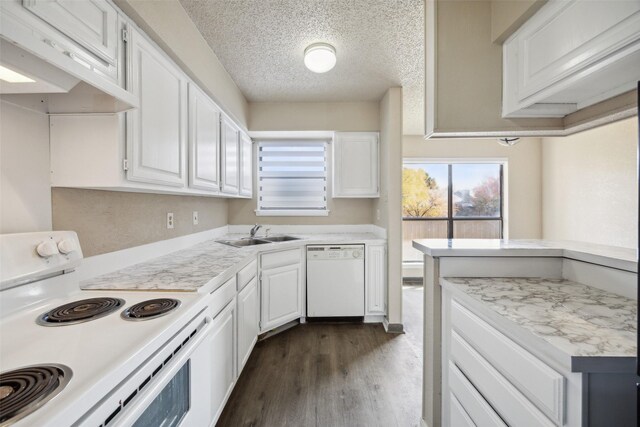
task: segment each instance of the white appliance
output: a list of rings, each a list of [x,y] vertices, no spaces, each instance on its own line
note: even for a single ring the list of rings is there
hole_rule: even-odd
[[[360,244],[353,245],[307,245],[307,317],[359,317],[364,316],[365,290],[365,272],[364,245]]]
[[[0,426],[37,426],[41,427],[76,426],[106,427],[117,426],[208,426],[213,418],[210,402],[211,384],[211,347],[208,340],[213,314],[207,305],[208,299],[201,294],[180,292],[81,291],[75,279],[73,269],[80,264],[83,255],[75,232],[55,232],[0,235],[0,373]],[[43,394],[24,407],[19,388],[11,385],[17,375],[32,375],[36,382],[44,379],[55,391],[49,395]],[[109,312],[85,319],[86,311],[101,306],[93,303],[78,304],[78,300],[109,301]],[[148,313],[158,309],[153,316],[127,319],[127,315],[139,313],[136,308]],[[70,323],[55,323],[69,315],[75,318]],[[158,301],[171,301],[167,312]],[[45,375],[35,369],[45,369]],[[63,307],[72,304],[73,310]]]

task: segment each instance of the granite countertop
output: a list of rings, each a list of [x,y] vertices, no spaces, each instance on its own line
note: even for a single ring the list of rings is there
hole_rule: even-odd
[[[371,233],[361,233],[355,234],[343,233],[341,234],[325,234],[309,235],[293,234],[298,240],[237,248],[217,242],[217,240],[233,240],[243,238],[247,235],[229,234],[217,239],[203,242],[186,249],[174,252],[151,260],[80,282],[80,288],[84,290],[127,290],[211,292],[221,285],[255,257],[260,252],[302,247],[307,244],[340,243],[373,243],[386,241]]]
[[[467,296],[464,300],[478,308],[485,308],[484,314],[488,313],[487,309],[497,315],[493,320],[504,320],[513,323],[563,355],[562,359],[569,362],[569,369],[577,371],[595,358],[624,358],[629,362],[636,357],[636,335],[637,301],[589,286],[564,279],[518,278],[442,278],[441,283],[444,288],[450,290],[456,295]]]
[[[603,265],[628,271],[637,272],[637,257],[635,249],[616,247],[583,242],[524,239],[507,240],[493,239],[419,239],[412,242],[413,247],[427,255],[435,257],[484,257],[488,256],[495,257],[507,256],[530,257],[561,257]]]

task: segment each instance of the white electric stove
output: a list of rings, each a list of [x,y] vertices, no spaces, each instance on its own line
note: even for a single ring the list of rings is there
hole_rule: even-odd
[[[196,293],[176,292],[81,291],[73,280],[73,269],[81,262],[82,254],[76,234],[72,231],[0,235],[0,394],[0,427],[11,426],[190,426],[207,425],[211,415],[205,407],[207,388],[197,377],[207,370],[207,349],[201,344],[206,338],[211,322],[204,297]],[[197,395],[204,397],[204,405],[191,398]]]

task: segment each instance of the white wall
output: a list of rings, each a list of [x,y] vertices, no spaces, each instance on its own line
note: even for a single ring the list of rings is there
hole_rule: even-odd
[[[634,248],[637,244],[637,211],[638,183],[636,171],[638,136],[637,117],[626,120],[563,138],[543,138],[543,235],[545,239],[574,240]]]
[[[49,121],[48,116],[18,107],[3,101],[0,104],[0,234],[9,233],[52,230],[49,154]]]
[[[387,230],[387,272],[388,294],[388,322],[393,326],[398,326],[402,324],[402,208],[401,204],[402,168],[402,88],[395,87],[389,89],[380,102],[380,197],[373,200],[372,210],[375,224]]]

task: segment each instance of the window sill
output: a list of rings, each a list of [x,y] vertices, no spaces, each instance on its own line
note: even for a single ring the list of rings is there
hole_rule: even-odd
[[[330,211],[328,210],[319,211],[301,210],[255,210],[256,216],[280,216],[278,217],[287,216],[291,217],[308,216],[328,216]]]

